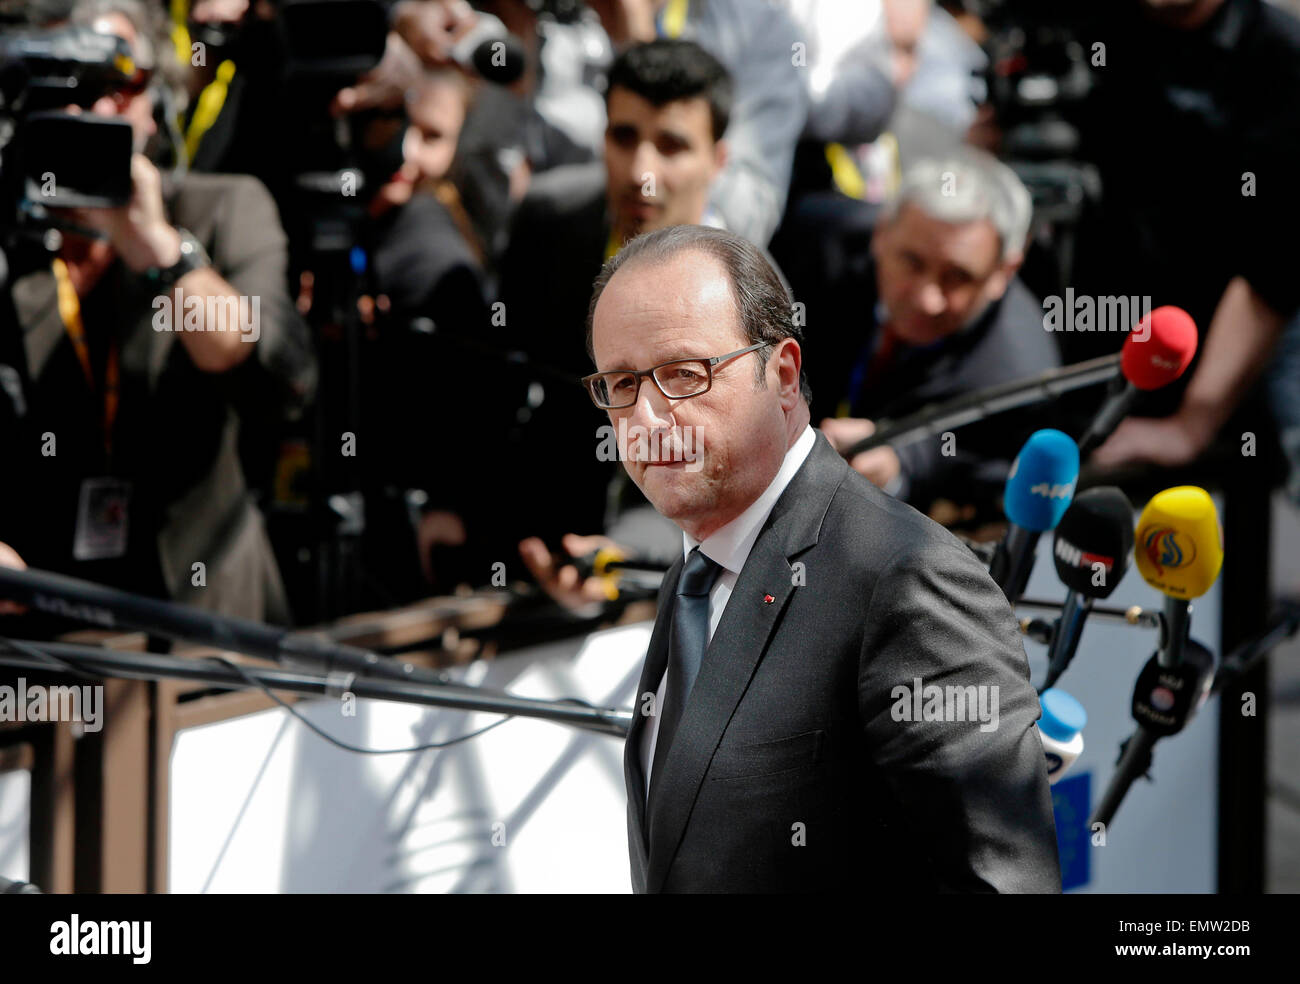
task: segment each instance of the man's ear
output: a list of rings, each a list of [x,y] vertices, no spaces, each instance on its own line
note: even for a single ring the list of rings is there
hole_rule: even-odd
[[[1004,295],[1011,281],[1015,276],[1023,261],[1023,255],[1018,253],[1002,261],[986,283],[985,293],[990,304],[999,301]]]
[[[715,174],[720,173],[725,167],[729,159],[729,147],[725,140],[721,139],[715,142],[713,151]]]
[[[785,338],[779,345],[775,358],[782,409],[788,412],[796,407],[801,398],[801,388],[800,381],[802,362],[801,348],[794,338]]]

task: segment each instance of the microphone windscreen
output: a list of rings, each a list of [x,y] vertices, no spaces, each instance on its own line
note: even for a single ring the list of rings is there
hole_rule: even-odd
[[[1140,320],[1126,340],[1121,353],[1121,371],[1126,380],[1139,390],[1154,390],[1173,382],[1186,370],[1196,352],[1198,341],[1196,326],[1192,318],[1181,308],[1167,305],[1155,309],[1146,317]]]
[[[489,82],[504,86],[512,84],[522,76],[524,71],[526,54],[521,42],[512,34],[485,40],[475,47],[471,56],[471,61],[474,68],[482,78]]]
[[[1070,504],[1080,467],[1078,444],[1058,429],[1041,429],[1030,436],[1012,464],[1004,493],[1004,512],[1011,523],[1032,532],[1043,532],[1055,527]]]
[[[1140,515],[1136,535],[1135,552],[1138,569],[1146,582],[1168,596],[1179,599],[1196,598],[1208,591],[1218,576],[1223,561],[1223,539],[1216,508],[1210,496],[1204,489],[1192,486],[1179,486],[1157,493],[1147,504]]]
[[[1054,542],[1054,561],[1060,579],[1067,587],[1085,597],[1100,599],[1109,597],[1126,573],[1134,542],[1133,507],[1122,491],[1112,485],[1087,489],[1075,496],[1055,529]]]

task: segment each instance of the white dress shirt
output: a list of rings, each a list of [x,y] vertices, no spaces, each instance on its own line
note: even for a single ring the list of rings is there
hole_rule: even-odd
[[[723,568],[709,593],[709,637],[710,641],[755,541],[775,504],[807,457],[815,443],[815,431],[807,425],[803,432],[786,454],[778,472],[767,488],[744,512],[700,542],[683,531],[683,553],[685,557],[698,544],[704,554]],[[656,712],[644,730],[640,751],[648,796],[660,717]],[[667,685],[666,669],[656,692],[655,709],[663,707]]]

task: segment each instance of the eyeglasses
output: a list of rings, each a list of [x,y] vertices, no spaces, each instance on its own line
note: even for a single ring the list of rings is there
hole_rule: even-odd
[[[647,377],[652,379],[656,387],[665,398],[673,400],[685,399],[703,394],[711,388],[714,368],[722,363],[772,344],[768,342],[762,342],[718,357],[674,360],[643,370],[619,370],[595,373],[582,378],[582,382],[597,407],[605,410],[626,408],[635,405],[638,398],[641,381]]]

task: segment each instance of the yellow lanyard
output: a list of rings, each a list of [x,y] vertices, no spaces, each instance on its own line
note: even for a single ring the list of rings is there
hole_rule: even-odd
[[[825,157],[830,167],[834,184],[840,192],[851,198],[863,200],[866,189],[866,182],[852,154],[841,143],[833,142],[825,145]]]
[[[185,150],[188,161],[193,161],[203,137],[216,121],[228,96],[229,86],[235,75],[236,65],[227,58],[218,65],[214,79],[203,88],[196,100],[194,112],[185,133]],[[191,55],[191,41],[187,26],[189,7],[189,0],[171,0],[170,11],[172,22],[172,39],[178,60],[183,64],[189,64]]]
[[[53,272],[56,280],[59,313],[74,350],[81,365],[89,389],[93,393],[96,389],[92,364],[81,312],[80,301],[65,262],[57,256],[53,261]],[[118,345],[115,340],[110,346],[105,372],[104,389],[103,436],[106,455],[111,457],[112,445],[112,432],[119,405],[120,371],[120,362]]]
[[[679,38],[684,29],[688,16],[689,0],[668,0],[661,19],[660,29],[666,38]]]
[[[227,98],[230,83],[233,79],[236,68],[233,62],[227,59],[222,61],[217,69],[216,76],[201,92],[196,102],[195,110],[185,134],[185,148],[188,159],[192,161],[196,154],[203,137],[217,120]]]

